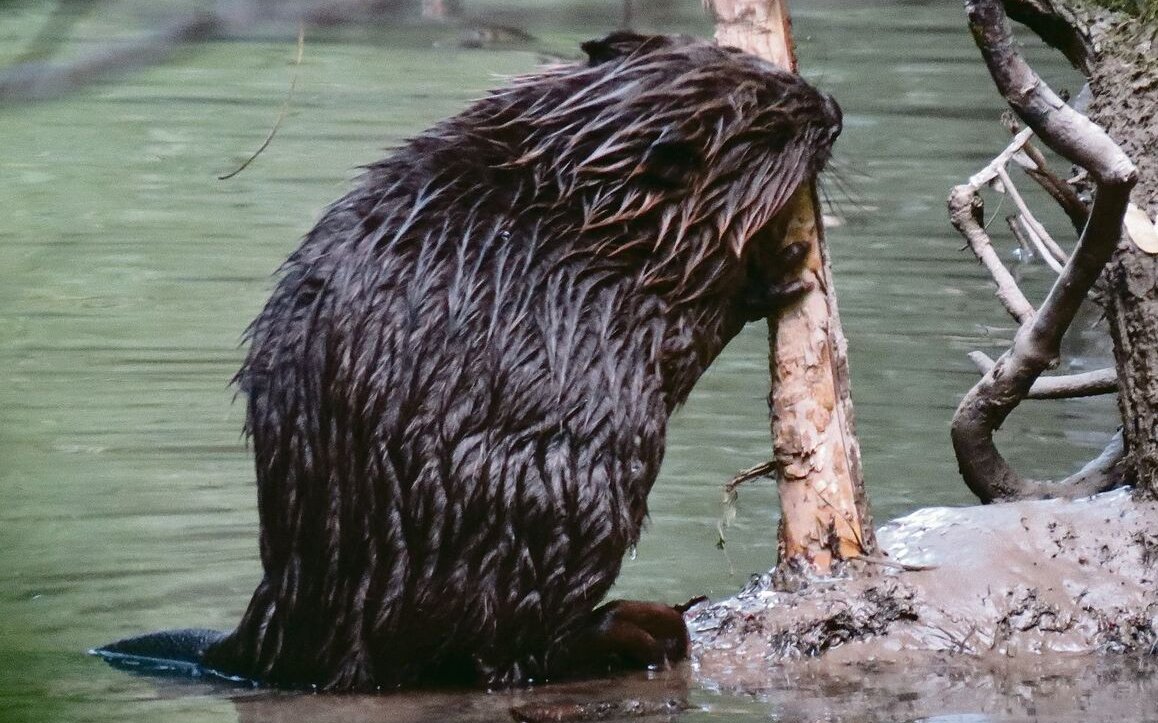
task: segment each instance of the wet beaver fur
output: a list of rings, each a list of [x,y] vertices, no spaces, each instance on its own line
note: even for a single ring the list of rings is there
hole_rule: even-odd
[[[248,430],[255,452],[264,575],[237,630],[225,636],[193,630],[190,657],[215,672],[280,685],[359,691],[444,680],[498,686],[566,674],[613,659],[644,666],[684,657],[688,637],[678,610],[656,604],[616,602],[594,610],[619,572],[624,551],[638,539],[662,457],[667,420],[711,361],[748,320],[763,317],[776,300],[775,269],[756,272],[751,240],[770,225],[795,189],[821,170],[842,124],[838,105],[797,77],[743,52],[688,38],[618,34],[583,45],[590,60],[521,77],[418,136],[367,170],[357,188],[331,206],[283,267],[271,298],[248,332],[249,352],[237,380],[248,396]]]

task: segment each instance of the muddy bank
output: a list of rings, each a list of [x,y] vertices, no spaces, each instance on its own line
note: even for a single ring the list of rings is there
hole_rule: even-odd
[[[1112,675],[1149,686],[1158,695],[1158,675],[1153,669],[1158,630],[1158,504],[1134,502],[1124,490],[1074,502],[1061,500],[1022,502],[981,507],[923,509],[879,529],[880,544],[890,560],[927,569],[914,570],[859,563],[847,578],[819,582],[797,592],[772,591],[768,576],[757,577],[736,597],[690,610],[695,676],[710,689],[773,693],[791,678],[812,679],[819,690],[853,684],[873,697],[941,700],[958,695],[965,710],[984,711],[985,690],[993,693],[993,705],[1000,707],[1018,699],[998,692],[1004,687],[1058,679],[1062,700],[1109,695],[1110,687],[1096,675],[1073,676],[1099,667],[1118,671]],[[789,702],[802,704],[807,695],[792,695]]]

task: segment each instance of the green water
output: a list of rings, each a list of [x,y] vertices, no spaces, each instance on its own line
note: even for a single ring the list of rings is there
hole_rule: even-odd
[[[343,193],[360,162],[457,109],[505,76],[535,67],[535,51],[466,51],[431,42],[454,37],[438,30],[387,27],[309,37],[292,108],[271,147],[240,177],[217,181],[260,143],[286,95],[293,32],[206,45],[165,63],[51,102],[0,108],[0,720],[48,721],[350,719],[344,702],[281,696],[265,708],[203,686],[170,686],[116,672],[83,654],[91,646],[141,631],[188,626],[228,628],[237,620],[258,578],[255,501],[249,457],[240,433],[243,411],[228,383],[240,360],[239,336],[270,290],[270,275],[327,203]],[[842,225],[830,232],[843,319],[850,344],[856,410],[870,494],[880,521],[925,505],[970,503],[953,461],[946,430],[952,409],[976,376],[964,355],[975,348],[998,352],[1013,330],[993,300],[991,286],[947,224],[943,203],[949,189],[1000,150],[1007,136],[995,120],[1001,109],[954,3],[870,2],[836,4],[793,2],[802,68],[843,103],[846,121],[830,193]],[[715,548],[721,481],[767,457],[765,331],[754,324],[732,344],[672,423],[664,469],[651,497],[652,520],[635,558],[626,562],[616,595],[676,601],[700,594],[723,597],[774,563],[776,504],[771,484],[744,490],[725,554]],[[1028,404],[1005,425],[1001,444],[1027,475],[1049,478],[1071,471],[1099,450],[1117,422],[1111,401]],[[589,0],[582,11],[528,3],[505,19],[529,26],[552,53],[614,28],[619,5]],[[141,24],[145,6],[115,5],[75,29],[80,47],[95,46]],[[0,62],[34,34],[49,6],[0,4]],[[772,705],[693,691],[702,709],[688,720],[776,717]],[[688,0],[663,16],[643,16],[645,29],[709,34],[697,0]],[[484,719],[498,709],[484,697],[406,699],[410,712],[465,707]],[[1109,354],[1091,318],[1069,346],[1090,367]],[[1048,52],[1030,48],[1050,79],[1075,82]],[[1050,278],[1046,269],[1021,268],[1027,289],[1040,292]],[[378,720],[403,715],[378,701]]]

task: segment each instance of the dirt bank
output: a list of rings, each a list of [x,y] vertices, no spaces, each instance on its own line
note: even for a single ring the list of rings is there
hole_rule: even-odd
[[[945,703],[956,695],[973,702],[964,709],[985,711],[979,692],[993,693],[1006,685],[1064,681],[1057,693],[1070,702],[1077,695],[1117,697],[1107,679],[1138,680],[1154,689],[1143,701],[1158,698],[1158,677],[1151,671],[1158,632],[1158,504],[1134,502],[1125,490],[1077,501],[1034,501],[976,507],[924,509],[881,527],[877,535],[890,561],[927,568],[918,570],[857,563],[847,578],[821,581],[795,592],[773,591],[768,576],[757,577],[736,597],[690,610],[695,676],[711,689],[754,692],[781,690],[788,678],[813,680],[820,689],[855,682],[864,690],[866,673],[872,677],[871,694],[887,702],[892,686],[910,691],[910,698]],[[1018,698],[1005,693],[993,699],[999,708]],[[792,705],[803,705],[808,695],[791,696]],[[1092,674],[1075,683],[1075,670]]]

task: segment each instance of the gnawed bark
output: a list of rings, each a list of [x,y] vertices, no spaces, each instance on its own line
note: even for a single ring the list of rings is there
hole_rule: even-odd
[[[771,373],[774,380],[770,397],[775,468],[778,476],[781,507],[778,572],[780,579],[831,572],[834,562],[857,558],[875,552],[875,539],[863,484],[859,447],[855,434],[846,351],[847,345],[841,329],[815,188],[802,188],[789,204],[782,244],[805,240],[811,245],[804,278],[814,285],[800,303],[785,311],[778,319],[769,319]],[[710,5],[717,19],[716,40],[722,44],[738,47],[795,71],[795,61],[787,3],[776,0],[713,0]]]
[[[738,596],[688,611],[696,674],[710,686],[766,695],[768,690],[786,690],[776,711],[794,713],[793,702],[812,693],[819,701],[805,718],[831,717],[833,690],[844,684],[855,694],[856,711],[865,711],[880,695],[879,670],[906,681],[894,691],[907,696],[933,676],[941,676],[931,696],[936,704],[920,710],[906,703],[875,717],[908,719],[963,710],[1009,711],[1004,696],[991,706],[974,699],[942,704],[970,686],[992,692],[993,680],[976,681],[974,670],[1013,672],[1016,683],[1031,691],[1024,716],[1042,715],[1044,699],[1033,687],[1043,680],[1062,680],[1066,688],[1053,717],[1071,712],[1079,679],[1044,668],[1067,660],[1087,670],[1108,662],[1100,653],[1153,653],[1158,642],[1158,610],[1154,560],[1158,558],[1158,502],[1138,502],[1121,490],[1076,500],[1021,500],[1008,504],[919,510],[878,530],[879,544],[891,565],[877,568],[876,573],[793,591],[776,590],[773,576],[757,576]],[[1084,156],[1106,178],[1076,253],[1063,267],[1060,282],[1038,311],[1025,297],[989,245],[977,191],[992,181],[1003,183],[996,169],[1025,160],[1043,168],[1025,148],[1028,132],[956,193],[955,219],[996,278],[1009,277],[1001,287],[1008,312],[1023,323],[1013,349],[998,361],[982,360],[990,391],[1010,392],[1012,398],[990,399],[986,412],[1004,404],[1011,410],[1028,388],[1045,392],[1105,390],[1112,378],[1105,371],[1090,378],[1033,379],[1024,369],[1056,353],[1054,321],[1067,319],[1085,294],[1068,291],[1073,282],[1083,286],[1098,274],[1088,259],[1090,249],[1112,244],[1120,228],[1107,221],[1122,209],[1130,177],[1129,164],[1104,167]],[[1121,478],[1121,438],[1117,435],[1104,453],[1071,480],[1090,489]],[[1037,82],[1016,82],[1015,104],[1043,126],[1055,120],[1053,100],[1041,109],[1042,88]],[[1127,720],[1144,716],[1152,697],[1142,696],[1134,708],[1122,715],[1108,695],[1098,704]],[[853,671],[842,684],[824,677],[831,671]],[[1107,683],[1099,678],[1085,683],[1100,694]],[[1059,187],[1058,203],[1073,203],[1071,196]],[[1003,30],[1002,22],[981,24]]]
[[[736,47],[768,60],[781,67],[795,71],[797,66],[793,43],[791,39],[791,23],[786,0],[711,0],[707,5],[714,15],[716,23],[715,39],[720,45]]]
[[[873,553],[875,548],[853,419],[847,360],[847,345],[840,328],[830,270],[814,188],[799,191],[783,238],[786,244],[807,239],[815,248],[808,261],[808,271],[817,287],[796,306],[784,312],[778,320],[770,320],[770,370],[774,380],[770,403],[781,512],[779,539],[780,568],[826,572],[835,560],[846,560]]]

